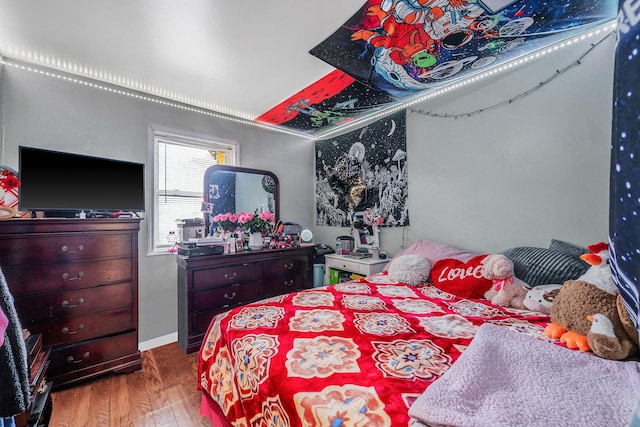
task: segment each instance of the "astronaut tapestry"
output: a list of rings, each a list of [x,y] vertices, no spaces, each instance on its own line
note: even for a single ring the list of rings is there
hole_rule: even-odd
[[[409,226],[408,205],[407,159],[405,133],[405,112],[401,111],[355,131],[331,139],[316,142],[316,195],[317,225],[346,227],[352,225],[354,213],[367,212],[368,217],[381,219],[381,226]]]
[[[455,82],[487,68],[494,67],[536,50],[569,38],[581,32],[614,19],[617,12],[616,0],[565,0],[561,3],[543,0],[368,0],[361,9],[324,41],[312,49],[310,53],[366,85],[379,90],[399,100]]]
[[[634,28],[629,26],[629,21],[638,23],[637,16],[632,19],[623,20],[619,26],[619,39],[616,54],[614,97],[615,104],[612,137],[610,199],[610,260],[613,276],[631,316],[639,330],[640,300],[640,147],[637,136],[640,132],[640,123],[637,118],[640,107],[640,77],[637,72],[640,67],[639,44],[640,24]],[[621,3],[621,17],[626,15]]]

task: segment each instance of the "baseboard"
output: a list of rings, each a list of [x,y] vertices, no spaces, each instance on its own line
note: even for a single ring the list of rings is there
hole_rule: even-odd
[[[151,350],[150,349],[173,343],[178,341],[178,336],[177,332],[159,337],[139,343],[139,351]]]

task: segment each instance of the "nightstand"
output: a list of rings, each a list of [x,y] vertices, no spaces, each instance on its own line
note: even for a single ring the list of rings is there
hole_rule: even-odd
[[[348,255],[328,254],[325,257],[325,267],[324,284],[328,285],[330,281],[330,269],[345,271],[358,274],[366,277],[382,271],[389,259],[357,258]]]

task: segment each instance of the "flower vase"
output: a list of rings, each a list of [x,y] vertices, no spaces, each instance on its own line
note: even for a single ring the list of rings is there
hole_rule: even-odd
[[[252,232],[249,237],[248,245],[250,250],[261,250],[263,247],[263,238],[261,233],[259,232]]]

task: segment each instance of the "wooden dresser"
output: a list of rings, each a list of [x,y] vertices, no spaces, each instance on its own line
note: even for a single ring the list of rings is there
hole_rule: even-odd
[[[312,267],[315,252],[313,247],[303,247],[283,250],[271,250],[253,251],[231,254],[187,258],[177,255],[178,272],[178,340],[182,349],[188,353],[198,350],[212,318],[215,314],[233,307],[269,297],[313,287]]]
[[[138,219],[56,219],[27,219],[0,221],[0,265],[15,299],[15,305],[23,326],[33,333],[42,333],[44,346],[52,349],[48,375],[57,389],[109,372],[132,372],[141,368],[141,360],[138,348],[138,233],[140,224]]]

